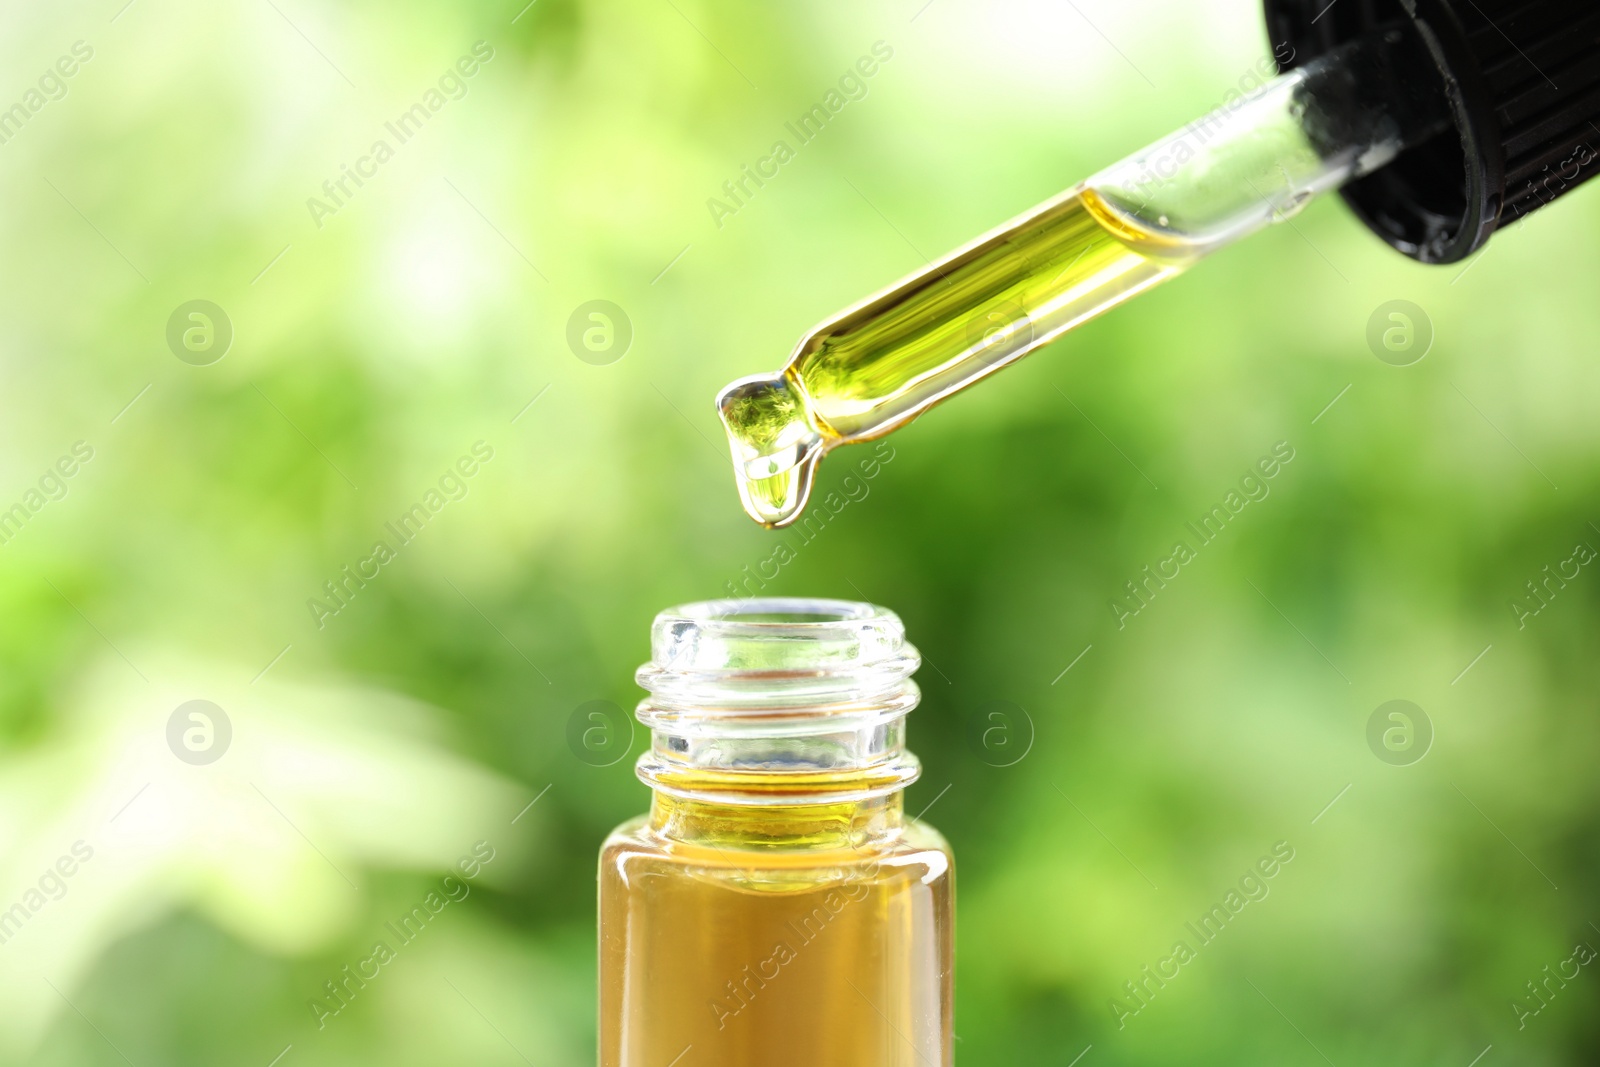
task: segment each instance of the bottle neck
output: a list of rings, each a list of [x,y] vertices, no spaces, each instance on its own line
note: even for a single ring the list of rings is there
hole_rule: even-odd
[[[857,849],[895,836],[904,826],[903,793],[897,792],[861,800],[811,804],[777,805],[733,804],[687,798],[659,792],[653,795],[649,824],[654,831],[677,842],[713,847],[765,848],[786,850],[807,849]]]
[[[658,794],[731,806],[769,807],[818,806],[854,803],[897,793],[920,776],[920,763],[904,746],[904,704],[916,699],[914,686],[895,703],[837,706],[804,714],[701,715],[707,709],[666,710],[653,700],[642,701],[638,715],[651,729],[652,745],[635,766],[637,775]]]
[[[638,671],[638,680],[651,694],[638,705],[638,718],[652,733],[652,747],[637,761],[637,775],[655,791],[651,822],[657,831],[677,839],[788,847],[839,844],[896,832],[903,817],[902,789],[917,778],[921,766],[904,745],[904,719],[920,697],[910,675],[920,661],[896,616],[876,606],[837,601],[762,599],[689,605],[661,613],[653,631],[652,660]]]

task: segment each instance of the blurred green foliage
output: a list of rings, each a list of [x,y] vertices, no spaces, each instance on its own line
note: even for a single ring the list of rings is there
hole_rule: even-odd
[[[723,592],[776,543],[739,513],[711,397],[731,377],[774,369],[809,325],[1212,106],[1268,51],[1252,4],[1228,2],[730,5],[698,0],[410,4],[96,2],[9,10],[0,101],[20,101],[81,40],[93,53],[0,147],[1,509],[21,501],[80,440],[94,452],[0,549],[0,910],[22,901],[77,840],[95,851],[0,948],[0,1063],[374,1063],[593,1063],[594,851],[608,829],[647,804],[627,759],[595,768],[568,749],[567,718],[586,700],[631,705],[655,610]],[[957,1048],[964,1064],[1110,1063],[1468,1064],[1591,1064],[1600,1048],[1592,967],[1520,1021],[1512,1002],[1597,930],[1597,575],[1586,566],[1531,617],[1511,605],[1597,530],[1599,190],[1587,189],[1502,236],[1470,268],[1421,268],[1384,249],[1336,202],[1322,203],[1061,341],[893,438],[894,458],[767,589],[875,600],[900,612],[928,661],[911,736],[927,770],[908,802],[948,834],[960,861]],[[1109,604],[1281,440],[1296,457],[1215,541],[1122,626]],[[482,840],[497,858],[323,1028],[309,1004]],[[1120,1028],[1111,1004],[1280,840],[1296,850],[1269,888]],[[880,40],[894,51],[867,89],[731,216],[706,206]],[[1437,333],[1425,360],[1393,368],[1367,350],[1368,316],[1393,298],[1421,305]],[[1393,767],[1367,748],[1368,717],[1395,697],[1424,708],[1436,736],[1421,762]],[[235,335],[224,359],[196,367],[167,348],[168,316],[195,298],[223,307]],[[596,367],[567,348],[568,315],[593,298],[623,307],[634,335],[622,360]],[[174,759],[166,733],[174,707],[211,699],[231,717],[232,746],[207,766]],[[1032,749],[1007,768],[970,740],[996,699],[1027,710]],[[479,443],[493,454],[403,546],[386,531]],[[335,615],[307,608],[381,539],[396,551]],[[385,128],[437,88],[449,99],[402,143]],[[307,207],[347,166],[373,171],[328,214]],[[480,40],[493,54],[468,77],[442,81]],[[837,489],[852,466],[833,459],[818,489]],[[360,163],[386,137],[393,158]]]

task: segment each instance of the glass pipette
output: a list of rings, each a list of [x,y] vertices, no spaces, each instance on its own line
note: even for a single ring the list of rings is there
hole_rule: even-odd
[[[931,407],[1093,317],[1183,270],[1204,255],[1299,212],[1310,200],[1382,167],[1404,150],[1450,128],[1449,106],[1440,83],[1414,74],[1430,66],[1413,37],[1394,29],[1353,40],[1243,96],[992,231],[813,329],[800,341],[781,372],[738,379],[723,390],[717,404],[730,440],[738,489],[747,514],[769,528],[794,522],[805,506],[820,459],[833,448],[886,435]]]

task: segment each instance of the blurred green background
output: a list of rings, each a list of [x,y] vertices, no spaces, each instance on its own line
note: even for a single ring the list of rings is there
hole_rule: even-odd
[[[630,768],[642,730],[596,753],[568,744],[574,709],[597,699],[630,708],[656,610],[722,592],[797,535],[762,532],[740,513],[711,397],[732,377],[774,369],[810,325],[1217,104],[1269,50],[1247,0],[745,5],[686,0],[508,3],[100,0],[7,9],[0,109],[22,104],[0,146],[0,513],[19,504],[0,561],[0,1063],[592,1064],[595,851],[607,830],[648,803]],[[892,438],[893,458],[766,589],[871,600],[898,610],[928,660],[910,736],[927,769],[907,802],[949,835],[960,861],[957,1046],[962,1064],[1215,1064],[1587,1064],[1600,1057],[1595,967],[1534,1000],[1526,987],[1600,939],[1596,696],[1600,574],[1571,560],[1597,546],[1599,188],[1587,188],[1497,239],[1471,267],[1422,268],[1385,249],[1334,199],[1067,337]],[[1295,455],[1215,541],[1131,618],[1109,606],[1280,441]],[[1140,1006],[1126,990],[1281,841],[1294,857],[1198,956]],[[432,922],[334,1016],[310,1005],[428,893],[448,897]],[[1373,311],[1401,298],[1422,308],[1435,334],[1425,359],[1402,368],[1379,361],[1366,342]],[[595,366],[566,343],[573,310],[597,298],[623,308],[633,336],[621,359]],[[785,132],[880,40],[893,54],[809,144]],[[1392,699],[1414,701],[1433,733],[1424,759],[1368,745],[1369,719]],[[176,358],[168,319],[194,299],[223,309],[231,343]],[[796,154],[732,215],[706,204],[782,138]],[[185,748],[177,708],[195,699],[220,707],[232,732]],[[373,574],[339,605],[323,589],[347,566]],[[421,502],[428,520],[404,545],[387,528]],[[855,454],[824,463],[818,491],[840,490]],[[1009,708],[1000,746],[973,742]]]

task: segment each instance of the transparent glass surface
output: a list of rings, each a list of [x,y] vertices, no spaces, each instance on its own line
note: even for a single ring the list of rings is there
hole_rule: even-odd
[[[653,789],[706,800],[782,804],[801,794],[814,801],[861,799],[904,787],[916,778],[920,765],[904,747],[904,716],[916,705],[920,693],[910,677],[921,661],[896,614],[878,606],[836,600],[760,599],[710,601],[673,608],[657,616],[652,633],[652,660],[639,669],[636,680],[651,693],[638,707],[638,717],[652,732],[652,748],[639,761],[638,774]]]
[[[919,662],[896,616],[876,606],[837,601],[759,600],[690,605],[660,614],[653,633],[653,659],[638,674],[651,693],[638,710],[654,738],[637,771],[655,791],[649,815],[620,826],[605,843],[600,860],[600,1038],[602,1067],[660,1067],[678,1062],[724,1067],[947,1065],[951,1062],[953,866],[948,846],[932,828],[904,817],[901,789],[917,775],[917,761],[903,748],[903,719],[917,701],[910,673]]]
[[[822,324],[801,340],[782,371],[737,380],[718,396],[742,504],[751,517],[768,526],[783,526],[798,517],[809,495],[816,465],[831,448],[879,437],[1065,332],[1185,269],[1205,254],[1300,211],[1311,199],[1388,163],[1407,145],[1433,135],[1447,119],[1438,93],[1385,91],[1390,84],[1415,85],[1395,72],[1417,64],[1414,41],[1395,35],[1353,42],[1226,105]]]
[[[947,1065],[951,1062],[953,871],[947,844],[927,826],[894,816],[849,836],[836,831],[862,815],[855,805],[750,809],[748,819],[682,811],[698,802],[669,799],[658,803],[652,817],[621,826],[606,843],[600,863],[601,1067],[648,1067],[673,1063],[677,1057],[710,1067],[902,1067]]]

